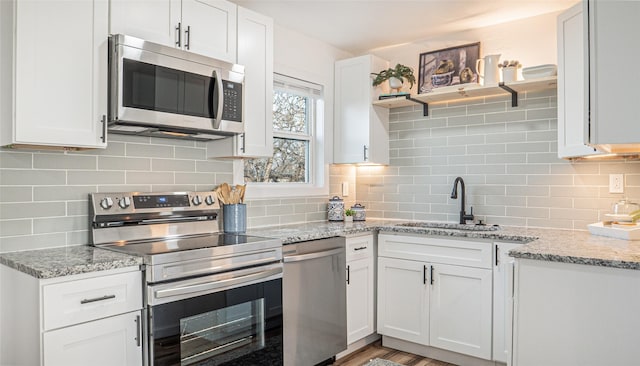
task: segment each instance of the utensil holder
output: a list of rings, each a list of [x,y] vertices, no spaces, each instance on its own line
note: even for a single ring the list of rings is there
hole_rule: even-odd
[[[237,234],[246,232],[246,204],[224,204],[223,207],[223,229],[225,233],[232,233]]]

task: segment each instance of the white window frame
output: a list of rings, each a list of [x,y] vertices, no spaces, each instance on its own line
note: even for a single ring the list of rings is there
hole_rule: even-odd
[[[309,161],[310,167],[308,183],[278,183],[248,182],[245,199],[266,198],[324,196],[329,194],[328,184],[329,168],[325,161],[325,125],[326,121],[325,114],[325,105],[322,85],[309,82],[280,74],[274,72],[274,89],[289,91],[298,94],[304,94],[306,89],[315,91],[306,91],[308,95],[314,98],[316,104],[310,107],[310,112],[316,115],[312,119],[309,133],[311,137],[309,147]],[[244,184],[244,160],[234,160],[234,184]],[[289,134],[285,131],[274,131],[273,137],[290,138],[305,141],[305,137],[294,133]]]

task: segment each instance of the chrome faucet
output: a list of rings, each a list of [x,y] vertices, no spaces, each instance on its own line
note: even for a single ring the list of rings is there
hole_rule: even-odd
[[[460,183],[461,189],[461,206],[459,224],[466,224],[466,220],[474,220],[473,209],[471,206],[471,213],[466,215],[465,208],[465,195],[466,197],[464,180],[460,177],[457,177],[454,182],[453,189],[451,195],[451,199],[458,199],[457,191],[458,183]]]

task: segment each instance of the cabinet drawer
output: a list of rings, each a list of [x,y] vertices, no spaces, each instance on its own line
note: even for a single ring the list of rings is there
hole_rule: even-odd
[[[346,261],[348,262],[354,260],[366,258],[370,258],[373,254],[373,235],[364,235],[366,236],[348,237],[346,240]]]
[[[454,239],[438,237],[422,236],[409,236],[401,235],[381,234],[378,236],[379,256],[435,263],[458,265],[481,268],[491,268],[492,264],[492,244],[488,242],[464,239]]]
[[[140,271],[125,273],[52,284],[43,286],[43,322],[44,330],[48,330],[141,309],[142,305],[142,277]]]

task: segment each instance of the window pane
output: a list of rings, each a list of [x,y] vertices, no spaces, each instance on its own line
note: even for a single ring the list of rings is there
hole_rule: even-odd
[[[285,182],[308,183],[309,141],[279,138],[274,138],[274,154],[272,158],[252,159],[244,164],[244,172],[245,182]]]
[[[304,96],[292,94],[275,90],[274,92],[273,115],[273,127],[274,131],[283,131],[301,133],[307,134],[308,129],[307,117],[308,109],[308,98]]]

